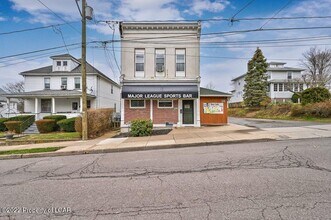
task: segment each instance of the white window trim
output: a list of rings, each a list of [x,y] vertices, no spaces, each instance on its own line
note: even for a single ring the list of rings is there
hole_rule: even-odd
[[[131,102],[132,101],[139,101],[137,100],[130,100],[130,107],[129,105],[130,109],[142,109],[146,108],[146,100],[142,100],[144,101],[144,106],[142,107],[132,107]]]
[[[145,49],[141,48],[135,48],[134,53],[134,73],[135,73],[134,77],[137,78],[144,78],[145,76],[146,62],[146,58]],[[136,55],[138,51],[143,51],[143,53],[140,53],[144,55],[144,71],[136,71]]]
[[[173,104],[173,100],[162,100],[158,100],[158,108],[163,109],[169,109],[174,108]],[[160,101],[163,102],[161,101],[166,102],[170,102],[171,101],[172,105],[171,107],[160,107],[159,103]]]
[[[186,77],[186,49],[184,48],[175,48],[175,71],[176,77]],[[182,51],[180,50],[184,51],[184,71],[177,71],[177,56],[177,51]],[[182,54],[180,53],[178,53],[178,54]]]
[[[156,48],[155,50],[154,65],[155,77],[165,77],[166,73],[165,75],[166,69],[166,49],[164,48]],[[163,72],[157,72],[156,69],[156,58],[157,54],[163,54],[164,56],[164,61],[163,66],[164,68]],[[162,53],[158,53],[159,50],[159,52],[162,51]]]

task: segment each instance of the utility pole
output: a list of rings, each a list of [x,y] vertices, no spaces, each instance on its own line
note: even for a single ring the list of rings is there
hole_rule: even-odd
[[[87,140],[88,138],[88,128],[87,103],[87,93],[86,89],[87,85],[86,80],[86,0],[82,0],[82,51],[81,66],[82,86],[82,136],[82,140]]]

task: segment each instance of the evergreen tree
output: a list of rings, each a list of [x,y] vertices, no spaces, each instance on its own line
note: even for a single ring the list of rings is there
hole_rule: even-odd
[[[248,62],[248,70],[245,79],[244,92],[243,96],[245,105],[251,107],[259,107],[263,101],[267,99],[267,84],[268,86],[266,73],[267,71],[267,66],[268,66],[265,58],[262,52],[259,48],[257,48],[252,59]]]

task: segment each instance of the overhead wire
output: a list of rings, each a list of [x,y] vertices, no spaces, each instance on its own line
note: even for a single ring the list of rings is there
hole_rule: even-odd
[[[288,7],[288,6],[292,1],[293,0],[288,0],[286,4],[281,8],[269,19],[258,29],[263,29],[264,26],[268,24],[271,20],[271,19],[275,17],[282,11],[287,7]]]

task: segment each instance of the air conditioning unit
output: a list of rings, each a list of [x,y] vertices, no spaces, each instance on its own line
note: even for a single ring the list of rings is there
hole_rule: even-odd
[[[156,72],[160,72],[158,73],[164,72],[164,66],[160,66],[162,65],[158,66],[157,64],[156,68]]]
[[[61,89],[64,90],[68,89],[67,88],[67,86],[65,85],[61,85]]]

